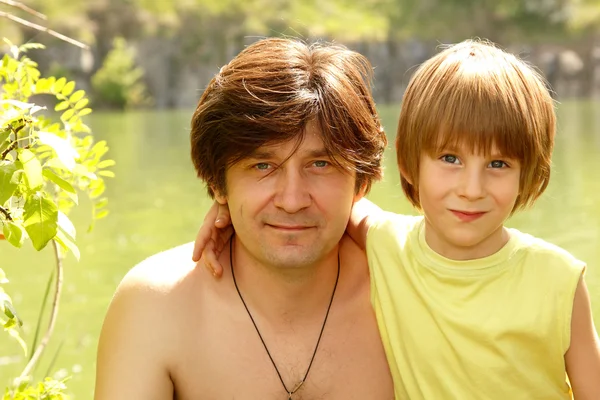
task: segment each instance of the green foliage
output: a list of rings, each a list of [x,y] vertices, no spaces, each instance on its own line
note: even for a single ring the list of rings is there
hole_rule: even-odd
[[[108,54],[102,66],[92,78],[92,83],[95,93],[95,101],[102,105],[121,109],[146,105],[150,104],[150,99],[147,95],[146,88],[143,82],[143,70],[135,65],[134,53],[127,45],[126,41],[122,38],[116,38],[113,43],[113,48]]]
[[[7,388],[3,397],[2,400],[69,400],[68,396],[64,394],[64,390],[66,389],[65,380],[59,381],[50,378],[46,378],[45,380],[36,384],[32,385],[26,380],[12,388]]]
[[[76,89],[75,83],[64,78],[42,78],[36,64],[26,54],[27,50],[44,46],[33,44],[28,44],[18,47],[8,43],[11,50],[2,57],[0,68],[0,223],[2,229],[0,237],[15,247],[21,247],[29,240],[37,251],[42,250],[52,239],[57,243],[60,258],[70,251],[79,260],[79,251],[75,242],[76,231],[68,216],[72,208],[78,204],[78,196],[82,193],[91,199],[93,220],[107,216],[107,199],[102,196],[105,188],[104,177],[115,176],[107,168],[113,165],[115,161],[104,159],[108,148],[104,140],[94,143],[90,128],[81,119],[91,113],[85,91]],[[3,399],[66,399],[64,382],[48,379],[33,385],[27,379],[6,390]],[[4,271],[0,268],[0,322],[6,332],[16,340],[27,355],[27,347],[20,335],[19,329],[22,324],[9,296],[2,285],[8,282]],[[56,104],[53,112],[35,104],[32,100],[41,96],[49,97]]]

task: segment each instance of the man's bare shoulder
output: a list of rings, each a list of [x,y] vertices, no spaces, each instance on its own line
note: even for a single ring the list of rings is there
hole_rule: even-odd
[[[192,244],[185,244],[154,255],[141,262],[129,271],[119,285],[108,309],[100,337],[98,352],[96,399],[131,399],[135,398],[154,399],[172,398],[173,386],[170,376],[170,371],[177,362],[176,356],[178,349],[177,341],[172,340],[182,329],[182,324],[189,310],[185,301],[187,295],[187,304],[193,304],[188,295],[196,289],[200,269],[191,260]]]
[[[140,290],[148,292],[153,292],[157,294],[166,294],[176,290],[178,286],[194,278],[197,273],[196,263],[191,258],[193,243],[188,243],[169,249],[153,255],[147,258],[133,267],[125,276],[119,286],[119,290]]]

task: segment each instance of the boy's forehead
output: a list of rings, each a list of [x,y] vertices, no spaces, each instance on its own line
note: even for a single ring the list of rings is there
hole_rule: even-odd
[[[440,134],[428,142],[424,143],[423,151],[430,152],[453,152],[459,154],[511,158],[520,158],[519,156],[522,152],[519,145],[515,143],[511,145],[491,136],[486,138],[488,140],[482,140],[482,138],[468,133],[458,135],[448,135]]]

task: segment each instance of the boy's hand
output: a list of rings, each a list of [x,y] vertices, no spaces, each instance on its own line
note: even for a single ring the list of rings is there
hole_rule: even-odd
[[[219,263],[218,258],[222,251],[226,242],[229,240],[233,232],[233,228],[231,224],[229,212],[227,205],[221,205],[215,201],[205,217],[202,225],[197,235],[194,247],[192,259],[197,263],[202,257],[205,265],[215,277],[221,277],[224,268]]]

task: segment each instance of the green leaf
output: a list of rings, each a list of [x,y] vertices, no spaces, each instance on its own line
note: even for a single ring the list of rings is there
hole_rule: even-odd
[[[92,109],[90,108],[85,108],[80,111],[79,111],[78,115],[81,117],[82,117],[91,113],[92,111]]]
[[[67,81],[65,77],[62,77],[56,81],[53,86],[53,92],[58,93],[60,93],[64,87]]]
[[[94,214],[94,218],[97,219],[101,219],[105,217],[109,214],[109,210],[104,209]]]
[[[44,248],[49,241],[56,236],[57,231],[58,213],[58,209],[55,203],[42,192],[37,192],[27,198],[25,203],[24,224],[26,230],[32,242],[35,249],[39,251]]]
[[[44,168],[42,173],[45,177],[57,185],[64,190],[71,193],[76,194],[76,192],[72,185],[70,183],[59,176],[50,169],[46,168]]]
[[[106,198],[101,198],[103,199],[99,199],[95,204],[96,209],[99,209],[107,206],[108,202],[108,199]]]
[[[82,99],[75,104],[74,108],[78,110],[84,108],[89,102],[90,101],[86,98],[85,98],[83,99]]]
[[[67,83],[62,90],[61,93],[64,96],[69,96],[73,91],[75,87],[75,82],[73,81],[71,81]]]
[[[58,218],[58,225],[60,229],[61,230],[68,235],[68,237],[72,239],[70,240],[75,240],[76,236],[76,229],[72,222],[68,217],[68,216],[61,211],[59,211]]]
[[[0,105],[5,104],[9,104],[21,110],[28,110],[34,106],[36,105],[33,103],[28,103],[16,100],[11,99],[7,99],[5,100],[0,100]]]
[[[37,133],[39,139],[42,144],[50,146],[56,153],[59,159],[66,168],[71,171],[75,168],[76,164],[75,160],[79,158],[79,155],[70,142],[52,133],[41,131]]]
[[[14,329],[9,329],[8,332],[8,334],[16,340],[20,345],[24,352],[25,356],[27,355],[27,346],[25,342],[21,337],[18,331]]]
[[[70,119],[74,115],[75,111],[76,110],[70,109],[66,111],[60,116],[61,120],[66,121]]]
[[[114,172],[106,170],[105,170],[97,172],[97,175],[102,176],[114,178],[115,176]]]
[[[70,105],[71,104],[67,101],[63,101],[59,103],[55,106],[55,111],[62,111],[67,109]]]
[[[3,228],[3,233],[7,241],[14,246],[18,248],[22,246],[24,240],[23,229],[20,225],[12,221],[5,221]]]
[[[77,246],[63,231],[59,229],[59,230],[55,239],[63,248],[66,252],[67,250],[71,251],[74,256],[79,262],[80,258],[80,252]]]
[[[109,167],[113,166],[117,163],[113,160],[103,160],[97,164],[97,168],[100,169],[106,168]]]
[[[11,131],[10,129],[4,129],[4,130],[0,132],[0,143],[1,143],[7,140],[10,135]]]
[[[4,314],[10,319],[15,319],[19,326],[22,326],[22,322],[18,316],[17,313],[8,296],[4,296],[3,304],[4,306]]]
[[[42,187],[43,183],[42,173],[42,169],[41,165],[39,161],[34,154],[34,153],[27,149],[18,149],[18,158],[21,162],[23,164],[23,168],[25,172],[26,180],[28,189],[33,191]]]
[[[83,90],[77,90],[69,99],[69,101],[72,103],[76,103],[80,100],[85,96],[85,91]]]
[[[0,206],[4,204],[13,194],[18,185],[16,182],[13,182],[13,174],[18,170],[13,162],[0,161]]]

